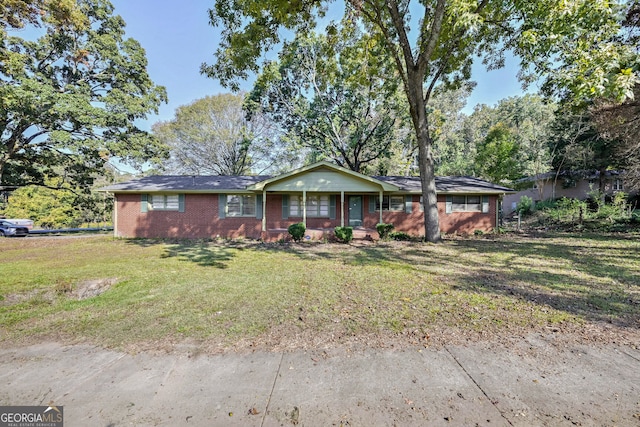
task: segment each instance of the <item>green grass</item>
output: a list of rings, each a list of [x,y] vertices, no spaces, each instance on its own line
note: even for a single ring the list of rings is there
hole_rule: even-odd
[[[472,334],[509,334],[604,321],[615,327],[637,329],[640,324],[640,245],[638,236],[558,235],[541,238],[504,237],[445,241],[438,245],[393,242],[363,245],[317,244],[269,245],[246,242],[123,240],[102,236],[66,239],[36,238],[0,240],[0,343],[25,343],[48,339],[91,343],[120,348],[146,347],[184,341],[196,341],[224,347],[245,343],[298,347],[313,342],[339,342],[356,337],[406,337],[410,340]],[[88,280],[116,279],[116,283],[98,296],[79,300],[74,293]]]

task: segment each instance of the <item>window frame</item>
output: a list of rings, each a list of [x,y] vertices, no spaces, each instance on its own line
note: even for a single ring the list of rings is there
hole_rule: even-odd
[[[470,213],[479,213],[486,214],[490,213],[490,198],[488,195],[476,194],[463,195],[459,194],[453,194],[451,195],[447,195],[445,201],[445,213],[448,214],[465,212]],[[464,199],[464,203],[460,202],[463,197]],[[475,199],[469,202],[469,198]],[[455,198],[457,201],[453,202]]]
[[[225,201],[225,217],[232,218],[241,218],[256,217],[257,213],[257,198],[255,194],[249,194],[235,193],[233,194],[226,194]],[[230,199],[234,198],[238,198],[239,213],[232,212],[230,209]],[[245,198],[251,199],[253,203],[251,204],[245,204]],[[253,206],[252,212],[248,213],[245,208]]]
[[[403,195],[383,195],[382,206],[382,211],[401,212],[405,211],[406,207],[406,197]],[[375,212],[380,212],[380,200],[379,196],[375,196]],[[392,203],[392,198],[400,199],[402,201],[399,203]],[[395,205],[396,207],[400,206],[399,208],[391,209]]]
[[[180,194],[176,193],[175,194],[151,194],[149,204],[150,210],[157,211],[180,211]],[[161,203],[159,200],[156,205],[156,198],[162,198]],[[170,203],[169,198],[173,198],[172,199]]]
[[[612,186],[612,190],[615,191],[624,191],[624,187],[623,180],[619,178],[617,178],[613,180]]]
[[[331,196],[328,194],[311,194],[313,195],[306,194],[306,218],[330,218],[331,214]],[[303,195],[289,195],[288,208],[288,217],[299,218],[297,217],[303,218],[303,213],[302,207],[303,205]],[[317,201],[317,205],[313,205],[315,199]],[[322,203],[326,201],[326,206]],[[326,213],[324,208],[326,208]]]

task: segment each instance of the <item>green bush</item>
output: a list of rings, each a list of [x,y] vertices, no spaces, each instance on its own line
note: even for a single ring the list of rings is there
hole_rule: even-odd
[[[545,201],[540,201],[535,203],[535,208],[537,211],[541,211],[548,210],[556,208],[557,203],[556,200],[543,200]]]
[[[291,236],[295,242],[299,242],[303,239],[306,229],[305,224],[301,222],[299,223],[292,224],[288,227],[288,231]]]
[[[343,227],[337,226],[334,230],[335,235],[338,240],[344,243],[348,243],[352,241],[353,237],[353,228],[351,227]]]
[[[404,232],[391,232],[390,234],[389,232],[389,236],[392,240],[401,241],[408,241],[412,240],[412,237],[408,234]]]
[[[484,231],[482,230],[477,229],[475,230],[474,231],[474,235],[479,236],[480,236],[484,235]]]
[[[384,240],[389,238],[389,235],[395,226],[393,224],[379,223],[377,224],[376,225],[376,229],[379,235],[380,239]]]
[[[516,210],[521,214],[524,215],[529,214],[533,211],[534,203],[532,198],[528,196],[522,196],[517,204]]]

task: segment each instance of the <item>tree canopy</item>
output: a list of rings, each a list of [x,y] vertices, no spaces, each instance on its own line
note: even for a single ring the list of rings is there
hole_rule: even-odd
[[[136,126],[135,121],[157,111],[159,105],[167,100],[165,88],[153,84],[147,72],[147,61],[144,50],[137,41],[125,37],[125,23],[120,16],[113,15],[113,6],[106,0],[68,0],[58,1],[36,0],[3,0],[8,7],[2,17],[2,37],[0,51],[0,184],[11,185],[35,184],[45,186],[68,184],[73,188],[88,188],[96,173],[113,157],[132,166],[167,155],[164,147],[147,132]],[[23,26],[40,27],[38,39],[20,38],[9,28]]]
[[[275,154],[269,136],[270,129],[260,114],[254,114],[250,120],[243,109],[244,94],[222,94],[199,99],[188,105],[177,108],[174,120],[156,123],[153,127],[153,134],[169,148],[170,158],[159,167],[165,172],[182,174],[203,175],[209,174],[220,175],[236,175],[249,174],[254,170],[260,171],[269,167]]]
[[[631,80],[638,79],[634,71],[628,72],[624,65],[617,71],[607,65],[612,62],[598,48],[601,41],[607,41],[619,28],[618,11],[607,0],[581,0],[570,2],[559,0],[541,2],[456,0],[404,1],[359,0],[346,2],[345,16],[357,20],[368,35],[385,46],[385,54],[395,66],[393,78],[401,80],[408,104],[419,153],[419,162],[424,204],[426,239],[432,243],[440,240],[434,169],[433,137],[429,125],[431,118],[428,106],[435,88],[440,85],[447,88],[456,87],[469,79],[474,58],[479,55],[491,66],[501,66],[505,49],[511,49],[521,57],[526,76],[547,74],[566,87],[599,91],[603,81],[595,74],[584,74],[588,67],[600,67],[620,78],[602,88],[627,94],[625,75],[630,74]],[[319,1],[297,2],[239,0],[232,2],[217,0],[209,12],[211,23],[223,29],[215,64],[204,64],[201,71],[236,89],[239,80],[260,69],[259,57],[281,42],[282,28],[298,33],[305,33],[315,26],[315,18],[323,16],[328,2]]]
[[[352,23],[347,22],[332,26],[327,35],[300,34],[291,42],[285,42],[277,60],[269,63],[259,77],[248,99],[249,109],[263,112],[268,119],[278,123],[286,133],[286,140],[293,142],[292,149],[304,149],[316,160],[322,158],[329,159],[341,166],[362,173],[378,160],[388,158],[393,144],[402,138],[399,136],[402,99],[398,97],[398,82],[387,78],[392,67],[381,52],[384,48],[375,40],[362,34]]]

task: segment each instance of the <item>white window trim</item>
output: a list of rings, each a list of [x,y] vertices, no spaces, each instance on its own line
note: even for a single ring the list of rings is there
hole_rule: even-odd
[[[331,214],[331,199],[329,194],[306,194],[306,218],[329,218]],[[303,213],[302,209],[303,203],[303,195],[290,195],[289,200],[289,217],[297,218],[298,217],[303,218]],[[322,213],[323,201],[326,201],[326,214]],[[317,200],[318,204],[314,206],[310,204],[313,200]]]
[[[397,212],[401,212],[405,211],[405,196],[399,195],[384,195],[382,203],[382,210],[385,211]],[[391,200],[393,198],[401,199],[401,203],[396,205],[401,207],[397,209],[392,209],[392,205]],[[376,204],[375,211],[378,212],[380,211],[380,202],[379,197],[376,197]],[[387,200],[385,208],[385,199]]]
[[[252,194],[227,194],[225,204],[225,216],[230,218],[255,217],[256,215],[257,205],[256,207],[257,200],[256,196]],[[234,214],[230,213],[229,206],[229,198],[237,197],[240,201],[239,205],[240,207],[240,214]],[[244,214],[245,209],[244,201],[244,197],[248,197],[252,198],[253,202],[253,213]]]
[[[179,194],[150,194],[151,200],[149,204],[151,210],[158,211],[179,211],[180,207],[180,198]],[[156,206],[155,201],[156,198],[162,198],[161,206]],[[175,202],[172,199],[170,204],[169,198],[175,198]],[[174,207],[173,203],[175,203]]]
[[[452,212],[482,212],[482,196],[468,195],[456,195],[452,197],[452,208]],[[456,209],[455,206],[456,205],[453,201],[455,197],[464,197],[465,200],[463,209]],[[480,201],[477,203],[469,203],[468,198],[470,197],[477,197]],[[471,209],[469,208],[470,204],[472,206],[479,206],[479,208],[475,208]]]

